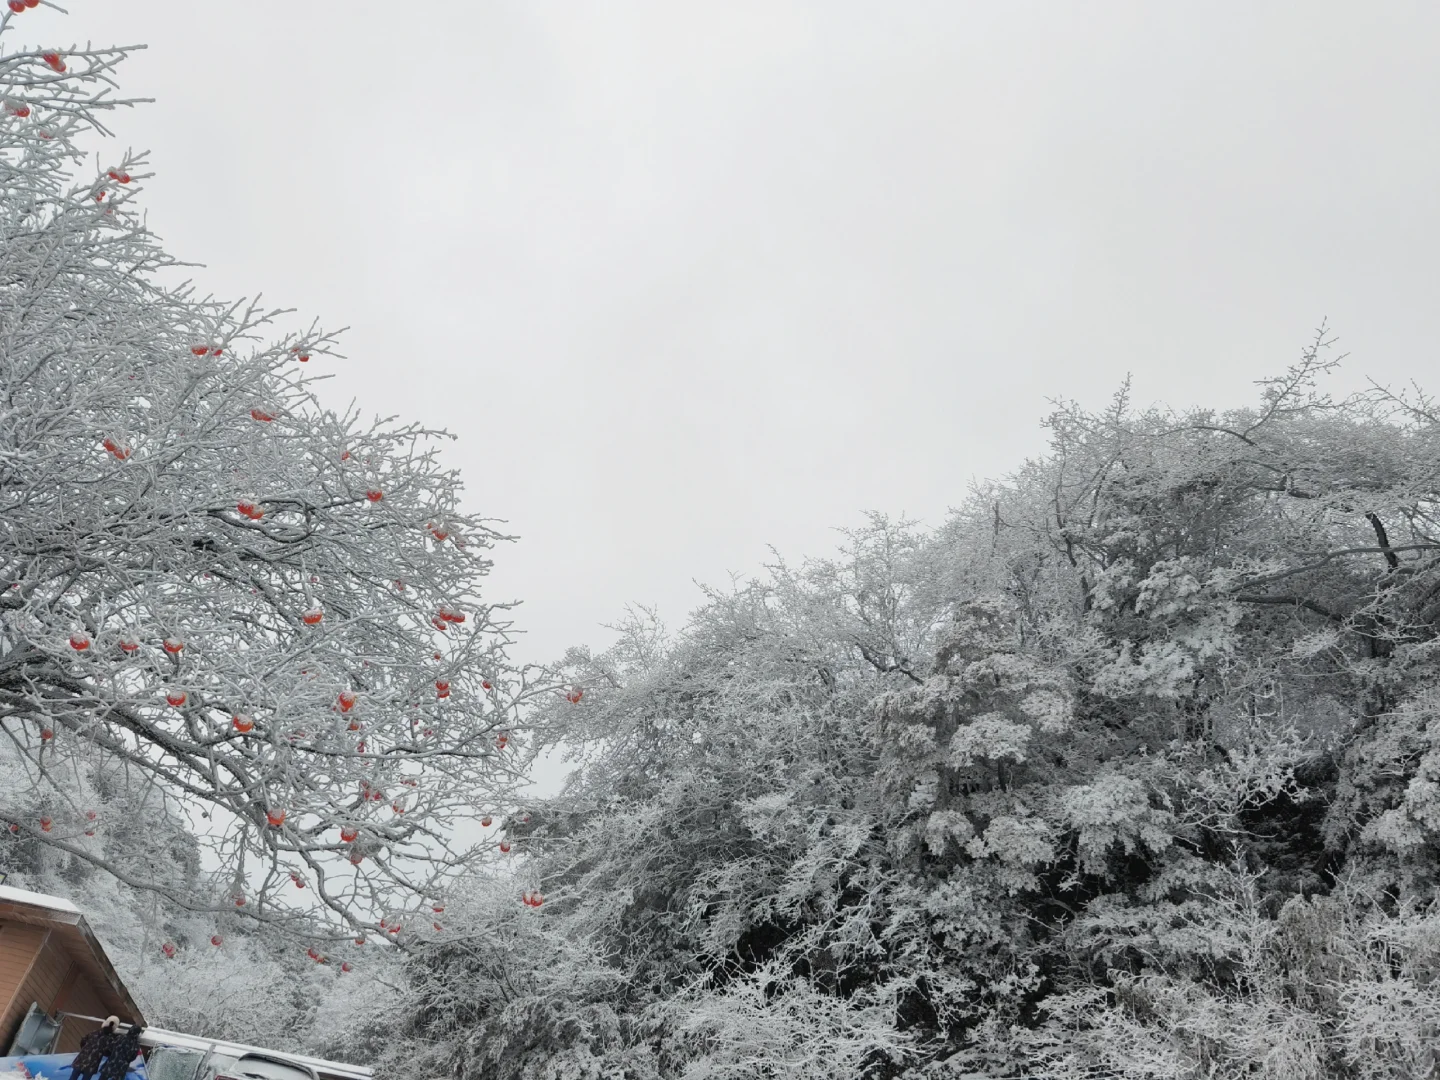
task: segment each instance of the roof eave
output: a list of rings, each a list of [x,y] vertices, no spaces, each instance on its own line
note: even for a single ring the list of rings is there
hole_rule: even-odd
[[[137,1024],[145,1026],[146,1022],[142,1012],[124,984],[108,957],[103,947],[85,919],[81,916],[76,927],[80,930],[102,970],[110,987],[125,1005],[127,1009],[135,1018]]]

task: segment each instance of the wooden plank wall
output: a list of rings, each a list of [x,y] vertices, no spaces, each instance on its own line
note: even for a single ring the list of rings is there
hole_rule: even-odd
[[[67,979],[67,986],[53,1004],[53,1009],[94,1017],[104,1017],[108,1012],[108,1008],[101,1000],[80,965],[73,965]],[[78,1050],[81,1039],[91,1031],[98,1029],[100,1022],[68,1016],[64,1019],[55,1050],[56,1053],[72,1053]]]
[[[0,1054],[7,1050],[19,1024],[34,998],[24,996],[43,946],[47,943],[49,932],[45,927],[13,922],[2,922],[0,926],[0,1010]]]
[[[17,1011],[13,1023],[17,1027],[32,1002],[37,1003],[47,1012],[51,1011],[55,1000],[63,986],[72,966],[72,961],[53,933],[48,934],[25,979],[19,986],[11,1006]],[[15,1035],[15,1026],[7,1031],[0,1031],[6,1041],[3,1048],[8,1049],[9,1041]]]
[[[127,1025],[138,1019],[114,997],[104,969],[93,959],[76,959],[87,954],[91,946],[80,930],[68,923],[52,927],[8,919],[0,908],[0,1055],[6,1051],[30,1005],[36,1003],[51,1016],[61,1012],[103,1017],[114,1011]],[[98,1022],[64,1016],[56,1044],[56,1053],[74,1052],[85,1034],[99,1026]]]
[[[7,1049],[32,1001],[53,1016],[57,1011],[103,1017],[109,1010],[96,991],[86,970],[74,962],[64,947],[61,934],[48,931],[43,927],[8,922],[0,924],[0,1001],[5,1009],[0,1015],[0,1055]],[[83,1036],[98,1027],[98,1022],[65,1017],[54,1052],[69,1053],[76,1051]]]

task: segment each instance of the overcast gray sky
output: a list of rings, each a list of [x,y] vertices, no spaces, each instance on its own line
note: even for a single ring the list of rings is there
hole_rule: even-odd
[[[254,294],[350,328],[330,397],[452,428],[474,511],[507,519],[523,540],[499,551],[494,594],[523,599],[524,659],[551,659],[570,643],[606,644],[626,602],[654,603],[673,626],[700,600],[693,583],[757,570],[770,543],[789,556],[824,553],[865,508],[939,522],[974,477],[1005,474],[1044,445],[1038,421],[1050,396],[1102,404],[1128,370],[1139,402],[1238,404],[1251,398],[1251,381],[1289,364],[1324,316],[1352,354],[1344,386],[1372,374],[1397,383],[1436,370],[1440,236],[1440,4],[885,3],[371,2],[367,0],[66,0],[71,14],[27,11],[12,42],[149,44],[124,70],[125,91],[159,99],[117,124],[123,142],[154,151],[149,218],[175,255],[208,264],[197,279],[220,295]]]

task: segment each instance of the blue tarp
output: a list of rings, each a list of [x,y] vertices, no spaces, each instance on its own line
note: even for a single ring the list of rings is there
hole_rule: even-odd
[[[69,1080],[74,1053],[0,1058],[0,1080]],[[126,1080],[147,1080],[143,1059],[137,1056],[126,1074]]]

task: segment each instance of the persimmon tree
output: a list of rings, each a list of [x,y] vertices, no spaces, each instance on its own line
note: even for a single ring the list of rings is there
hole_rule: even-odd
[[[313,373],[334,357],[335,338],[316,329],[281,333],[277,313],[200,296],[147,229],[139,205],[148,171],[144,156],[114,153],[91,162],[106,112],[131,103],[111,95],[123,50],[15,48],[0,54],[0,692],[0,810],[11,840],[60,852],[187,909],[254,918],[298,934],[405,937],[436,921],[432,910],[452,875],[481,856],[454,839],[464,818],[503,803],[521,773],[518,741],[506,731],[535,685],[531,673],[506,662],[507,605],[487,601],[480,589],[499,530],[461,509],[461,480],[436,457],[441,431],[329,409],[314,395]],[[158,864],[145,832],[167,814],[195,838],[188,871]],[[25,16],[6,14],[0,28],[8,42]]]

